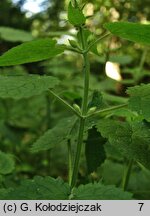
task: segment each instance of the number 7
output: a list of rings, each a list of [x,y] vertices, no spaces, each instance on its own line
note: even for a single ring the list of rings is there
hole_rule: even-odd
[[[145,203],[137,203],[141,206],[140,207],[139,211],[141,211],[144,204]]]

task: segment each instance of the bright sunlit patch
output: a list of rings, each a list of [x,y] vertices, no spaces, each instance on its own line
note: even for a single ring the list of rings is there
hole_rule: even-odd
[[[41,1],[36,1],[32,0],[34,1],[30,0],[26,2],[23,7],[25,11],[26,10],[29,11],[33,13],[37,13],[40,12],[41,8],[40,10],[40,5]]]
[[[33,13],[37,13],[41,11],[42,10],[41,5],[41,3],[44,1],[42,0],[27,0],[24,4],[22,8],[25,12],[26,11]],[[14,3],[17,3],[19,1],[17,0],[13,0]]]
[[[93,16],[94,12],[94,5],[92,3],[88,3],[85,7],[87,17],[88,16]]]
[[[73,40],[74,38],[72,36],[68,35],[62,35],[64,36],[60,36],[62,37],[58,39],[57,42],[59,44],[64,44],[69,45],[69,41],[67,40]]]
[[[120,81],[122,79],[120,73],[120,69],[119,64],[108,61],[107,63],[106,61],[105,71],[107,76],[115,80]]]

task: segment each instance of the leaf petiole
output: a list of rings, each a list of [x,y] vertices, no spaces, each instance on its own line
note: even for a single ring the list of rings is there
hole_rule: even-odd
[[[79,114],[70,104],[69,104],[63,99],[52,91],[53,90],[49,90],[49,91],[51,94],[52,95],[59,101],[63,104],[65,104],[63,105],[67,108],[80,118],[81,118],[80,112]]]
[[[99,114],[104,114],[111,111],[115,110],[125,107],[129,106],[128,105],[128,103],[124,104],[123,104],[111,107],[101,110],[96,111],[86,116],[86,118]]]
[[[110,35],[112,33],[108,33],[98,38],[89,45],[86,51],[86,52],[90,52],[88,51],[96,44],[103,39]]]
[[[65,48],[66,50],[75,52],[81,54],[84,52],[78,48],[74,48],[70,46],[65,46]]]

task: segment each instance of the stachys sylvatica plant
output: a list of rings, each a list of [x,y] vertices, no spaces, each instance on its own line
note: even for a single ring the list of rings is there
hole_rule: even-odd
[[[70,199],[83,200],[87,199],[91,200],[124,199],[132,199],[134,194],[128,187],[132,170],[135,165],[144,170],[149,176],[150,162],[150,84],[142,84],[127,88],[126,94],[128,97],[127,102],[112,106],[107,106],[100,91],[94,89],[89,91],[90,80],[90,65],[89,56],[90,52],[95,52],[97,45],[101,43],[114,35],[133,42],[142,44],[145,46],[150,46],[150,25],[126,22],[113,22],[104,24],[105,33],[98,37],[86,27],[86,20],[88,19],[83,12],[84,5],[76,0],[69,2],[68,9],[68,21],[78,31],[74,40],[69,40],[69,45],[59,45],[57,41],[50,38],[34,39],[24,32],[17,30],[11,30],[17,33],[16,40],[25,39],[22,44],[12,48],[5,53],[0,58],[0,66],[4,67],[18,65],[56,58],[63,53],[70,56],[72,51],[81,58],[83,62],[81,77],[83,77],[83,91],[81,104],[71,104],[58,94],[56,90],[59,86],[60,80],[56,77],[45,75],[14,75],[8,76],[0,74],[0,98],[4,100],[8,98],[15,100],[30,98],[35,95],[39,95],[46,92],[58,101],[66,110],[72,114],[68,117],[63,117],[54,127],[49,129],[33,143],[30,154],[42,151],[47,151],[61,144],[63,147],[68,149],[68,155],[65,156],[68,158],[68,182],[65,182],[61,177],[57,178],[36,176],[32,179],[25,180],[17,187],[0,188],[0,199],[48,199],[61,200]],[[81,163],[81,152],[86,159],[87,171],[87,176],[94,172],[107,158],[112,157],[115,151],[122,156],[125,169],[120,181],[117,186],[104,184],[102,175],[100,181],[92,181],[90,177],[87,177],[87,183],[82,185],[79,181],[79,170]],[[117,111],[130,113],[130,118],[117,118],[115,114]],[[7,169],[11,168],[12,165],[10,157],[1,152],[1,157],[8,162]],[[0,30],[11,32],[10,28]]]

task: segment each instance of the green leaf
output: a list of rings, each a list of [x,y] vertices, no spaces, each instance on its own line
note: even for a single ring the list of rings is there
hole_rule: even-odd
[[[124,22],[115,22],[113,23],[108,23],[104,24],[104,27],[108,30],[113,34],[120,37],[128,40],[131,41],[148,45],[150,44],[150,36],[149,38],[150,32],[150,25],[136,23]]]
[[[128,88],[127,92],[130,96],[129,103],[129,108],[134,111],[136,111],[139,115],[143,115],[145,119],[150,119],[150,84],[141,84],[140,86],[136,86]]]
[[[33,152],[37,152],[43,150],[47,150],[52,148],[60,144],[64,145],[66,144],[68,139],[70,139],[71,134],[73,126],[75,125],[76,121],[76,117],[72,116],[74,117],[70,117],[62,119],[55,127],[46,131],[33,145],[31,149]]]
[[[73,7],[72,3],[70,1],[68,8],[68,19],[71,24],[75,26],[80,26],[84,24],[85,24],[86,19],[82,11],[79,7]]]
[[[59,82],[56,78],[49,76],[28,75],[27,75],[25,76],[0,76],[0,98],[11,98],[16,99],[27,98],[32,96],[41,94],[42,92],[46,91],[50,88],[54,88]]]
[[[133,60],[133,57],[129,55],[118,55],[114,54],[116,55],[110,55],[109,57],[109,61],[114,62],[116,62],[122,65],[130,64]]]
[[[63,182],[63,180],[59,179],[55,179],[48,176],[46,177],[35,176],[33,180],[26,180],[22,181],[21,185],[15,188],[4,190],[6,191],[0,190],[0,199],[13,200],[63,200],[68,199],[68,196],[70,192],[70,189],[68,184]]]
[[[121,161],[121,163],[117,163],[117,159],[115,162],[115,160],[113,161],[106,159],[104,163],[102,165],[98,170],[98,174],[103,177],[103,180],[104,184],[111,185],[120,185],[122,181],[122,178],[124,174],[124,163],[123,165]]]
[[[5,200],[6,197],[8,198],[6,200],[9,199],[7,195],[8,195],[8,193],[12,191],[11,187],[10,189],[1,188],[0,191],[0,200]]]
[[[0,57],[0,66],[9,66],[22,64],[26,63],[35,62],[48,59],[57,55],[63,52],[64,50],[63,46],[57,45],[56,46],[56,42],[57,41],[46,38],[48,39],[40,39],[29,42],[24,43],[9,50]]]
[[[78,200],[127,200],[132,199],[132,194],[127,192],[125,192],[121,189],[111,185],[107,186],[105,186],[100,183],[95,183],[93,184],[92,183],[85,185],[81,185],[77,188],[75,188],[73,192],[74,196],[73,199]]]
[[[101,119],[96,126],[96,127],[101,134],[104,138],[107,138],[111,145],[116,147],[123,155],[125,155],[130,156],[128,155],[129,147],[130,129],[128,123],[121,122],[108,119]]]
[[[95,89],[92,95],[92,98],[88,105],[88,108],[95,107],[98,109],[100,109],[102,105],[103,101],[103,97],[100,91],[96,90]]]
[[[1,38],[7,41],[15,42],[19,41],[24,42],[28,41],[33,40],[33,36],[31,35],[32,34],[23,30],[13,29],[15,28],[6,27],[2,26],[4,27],[0,27],[0,38]]]
[[[10,173],[14,170],[15,164],[14,160],[12,156],[13,155],[7,154],[5,153],[0,151],[0,174],[1,174],[5,175]]]
[[[147,168],[150,169],[150,123],[149,123],[145,121],[141,122],[135,122],[135,123],[131,125],[132,129],[132,137],[131,135],[132,141],[132,145],[131,152],[136,161],[141,163],[142,164]]]
[[[47,103],[45,95],[42,94],[42,95],[33,96],[32,98],[23,98],[19,100],[5,100],[5,106],[10,107],[12,108],[6,111],[8,112],[5,115],[5,119],[8,123],[9,124],[14,127],[30,129],[32,128],[36,129],[36,128],[40,127],[42,121],[45,117],[45,114]],[[8,139],[8,137],[11,131],[6,135]],[[9,120],[8,118],[7,116],[9,116]],[[26,109],[23,108],[26,107]],[[11,137],[10,140],[12,139]],[[1,103],[0,105],[1,107]]]
[[[88,171],[88,173],[90,173],[97,170],[96,169],[104,162],[106,155],[105,157],[105,153],[104,146],[105,140],[97,130],[93,127],[92,129],[88,131],[88,137],[86,141],[85,150],[86,159]]]
[[[140,117],[138,115],[136,112],[129,110],[131,109],[125,108],[120,108],[120,109],[112,111],[110,115],[109,114],[109,118],[111,116],[116,116],[126,118],[127,121],[132,121]]]
[[[121,154],[125,157],[129,159],[133,159],[142,164],[149,169],[150,169],[150,147],[149,149],[150,143],[150,132],[149,134],[150,128],[150,123],[146,122],[147,121],[139,122],[134,122],[130,124],[126,122],[122,122],[106,119],[102,120],[101,118],[101,121],[97,124],[96,128],[97,126],[98,131],[100,131],[103,137],[107,138],[111,145],[118,149]]]
[[[74,40],[69,40],[70,45],[74,48],[78,48],[78,45],[76,41]]]
[[[120,161],[124,160],[124,157],[117,147],[113,145],[108,142],[106,142],[105,146],[105,150],[107,157],[108,158],[109,158],[115,161]]]
[[[134,199],[138,199],[138,197],[140,197],[144,199],[144,197],[149,197],[146,199],[149,199],[150,195],[150,183],[149,185],[150,179],[150,172],[149,170],[143,171],[143,169],[139,169],[137,166],[133,165],[133,168],[131,173],[130,178],[128,185],[128,190],[135,194],[134,195]],[[118,161],[105,160],[105,162],[98,171],[99,175],[102,176],[103,176],[103,182],[108,185],[120,185],[122,181],[122,178],[124,174],[125,169],[127,169],[127,167],[122,162],[122,161],[119,163],[116,162]],[[144,167],[143,167],[144,169],[146,168]],[[138,196],[135,195],[138,194]]]

